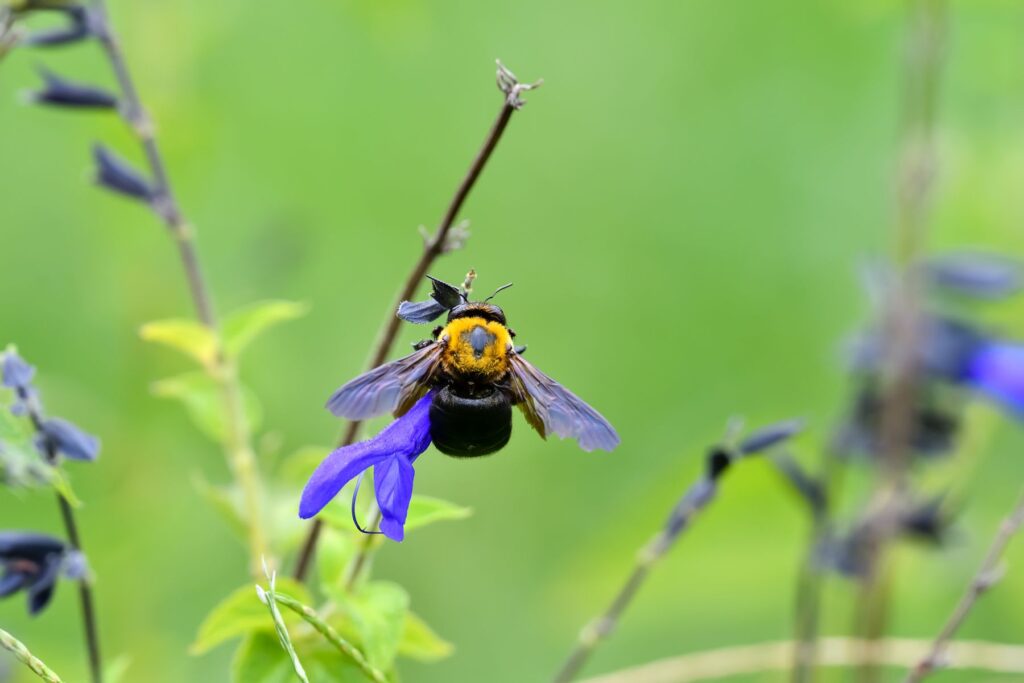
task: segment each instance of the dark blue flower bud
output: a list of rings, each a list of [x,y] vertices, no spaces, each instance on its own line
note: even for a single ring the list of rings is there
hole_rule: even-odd
[[[68,549],[65,543],[52,537],[33,533],[9,531],[0,533],[0,597],[6,597],[19,590],[25,590],[28,598],[28,608],[31,615],[37,614],[51,601]]]
[[[825,511],[827,500],[826,489],[819,479],[812,476],[793,458],[785,454],[780,454],[773,457],[773,462],[779,470],[786,478],[793,488],[804,500],[816,515]]]
[[[149,183],[140,173],[129,166],[126,162],[119,158],[102,146],[97,144],[94,148],[94,158],[97,165],[97,172],[96,181],[101,185],[114,192],[127,196],[146,201],[152,201],[154,193]]]
[[[49,8],[62,13],[66,16],[67,20],[65,25],[57,28],[34,32],[24,39],[23,44],[39,47],[52,47],[70,45],[94,36],[87,8],[78,6],[70,6],[68,7],[53,7]]]
[[[925,265],[926,277],[937,286],[964,295],[985,299],[1002,298],[1019,292],[1024,285],[1024,270],[1021,263],[995,254],[986,254],[975,252],[957,252],[934,257]]]
[[[99,449],[99,440],[95,437],[84,432],[72,423],[59,418],[51,418],[43,422],[41,431],[37,436],[38,440],[37,445],[44,454],[59,453],[68,458],[75,460],[92,461],[96,459]]]
[[[953,520],[943,505],[943,496],[936,497],[914,506],[903,514],[900,520],[901,528],[905,535],[940,545],[946,539]]]
[[[755,431],[744,439],[739,446],[739,451],[745,455],[769,449],[789,439],[800,432],[804,426],[803,420],[797,419],[791,419],[786,421],[776,423]]]
[[[85,109],[113,109],[117,107],[118,99],[114,94],[101,88],[85,84],[76,83],[63,79],[51,72],[42,69],[41,74],[45,81],[44,89],[31,94],[32,100],[36,103],[63,107]]]

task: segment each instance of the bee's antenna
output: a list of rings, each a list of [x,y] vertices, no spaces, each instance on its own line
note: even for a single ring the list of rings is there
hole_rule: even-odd
[[[351,511],[351,515],[355,526],[361,533],[369,535],[381,534],[384,532],[364,529],[359,522],[357,516],[356,507],[359,491],[363,477],[363,472],[357,477],[355,488],[352,496]]]
[[[500,292],[513,286],[513,283],[509,283],[500,287],[491,295],[485,299],[484,298],[484,303],[488,302],[496,296]]]

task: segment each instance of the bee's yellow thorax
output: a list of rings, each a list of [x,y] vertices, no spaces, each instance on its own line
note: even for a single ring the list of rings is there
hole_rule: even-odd
[[[442,357],[442,364],[447,372],[457,377],[477,377],[483,381],[498,381],[508,372],[508,349],[512,340],[506,327],[498,323],[479,317],[467,317],[453,320],[441,332],[440,337],[449,339]]]

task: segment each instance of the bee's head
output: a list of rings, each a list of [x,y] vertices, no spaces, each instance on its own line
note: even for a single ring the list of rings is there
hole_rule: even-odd
[[[508,284],[497,289],[493,294],[482,301],[468,301],[468,289],[456,287],[427,275],[434,287],[429,300],[422,302],[404,302],[399,306],[398,317],[409,322],[421,324],[435,320],[447,310],[447,322],[460,318],[475,316],[504,325],[507,325],[505,314],[499,306],[489,303],[491,299],[501,291],[512,285]]]
[[[464,302],[450,309],[447,318],[448,323],[458,318],[473,317],[478,317],[504,325],[507,325],[506,317],[503,310],[498,306],[487,301],[475,302],[464,301]]]

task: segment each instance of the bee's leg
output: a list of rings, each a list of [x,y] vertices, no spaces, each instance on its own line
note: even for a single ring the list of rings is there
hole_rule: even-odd
[[[508,331],[511,338],[513,339],[517,336],[516,335],[515,331],[511,328],[506,328]]]
[[[435,343],[435,340],[421,340],[421,341],[413,343],[413,349],[417,351],[427,347]]]
[[[433,329],[432,334],[433,338],[436,340],[444,329],[443,326],[438,326]]]
[[[514,347],[514,352],[518,355],[523,355],[527,349],[527,345],[520,345],[522,346],[518,346]]]

